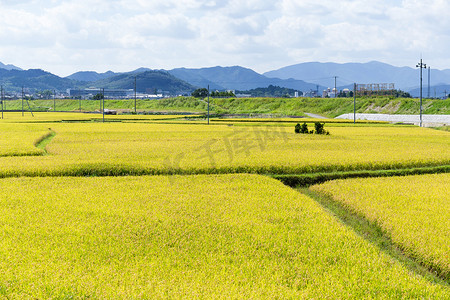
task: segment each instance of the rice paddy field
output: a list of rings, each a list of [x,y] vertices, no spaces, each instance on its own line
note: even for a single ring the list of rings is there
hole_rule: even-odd
[[[383,296],[397,298],[450,297],[450,290],[416,276],[353,233],[324,212],[317,203],[272,179],[255,175],[200,175],[196,176],[175,176],[169,186],[167,178],[158,176],[78,178],[66,177],[1,179],[1,272],[0,279],[3,293],[13,297],[54,298],[156,298],[160,297],[215,298],[354,298]]]
[[[450,177],[450,173],[387,178],[355,179],[339,180],[312,187],[313,190],[325,193],[329,196],[381,226],[392,238],[396,243],[413,256],[419,259],[425,264],[435,269],[445,277],[450,278]]]
[[[109,116],[103,124],[101,115],[69,113],[36,113],[34,117],[9,112],[0,124],[0,299],[162,299],[183,298],[356,299],[367,298],[400,299],[450,299],[449,260],[450,249],[449,223],[450,215],[449,198],[450,132],[425,128],[375,123],[325,122],[330,136],[295,134],[291,120],[212,120],[209,126],[204,119],[170,115],[158,116],[129,115]],[[431,170],[441,174],[336,180],[298,190],[285,185],[270,175],[335,174],[397,170]],[[308,192],[328,199],[380,229],[382,235],[401,252],[403,259],[393,256],[367,233],[362,233],[340,218]],[[312,127],[315,119],[303,119]]]
[[[450,140],[447,132],[414,127],[376,126],[337,126],[327,125],[331,135],[297,135],[291,127],[281,126],[242,126],[238,123],[205,126],[197,121],[193,123],[141,122],[73,122],[33,123],[33,127],[37,132],[17,141],[11,140],[3,151],[5,155],[0,162],[0,177],[28,175],[85,175],[192,174],[227,173],[294,174],[309,172],[326,172],[350,170],[366,170],[445,165],[450,163]],[[54,133],[52,140],[46,147],[47,155],[32,155],[42,151],[33,149],[35,141],[44,133]],[[27,143],[31,155],[27,157],[20,157],[23,150],[15,150],[23,143]],[[0,123],[0,130],[6,131],[15,123]]]

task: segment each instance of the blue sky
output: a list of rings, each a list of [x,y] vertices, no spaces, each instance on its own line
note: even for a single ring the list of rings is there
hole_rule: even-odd
[[[261,73],[297,63],[314,61],[327,62],[365,62],[376,60],[399,66],[414,67],[422,55],[425,62],[437,69],[450,69],[450,58],[448,51],[450,44],[450,19],[446,14],[450,9],[450,1],[440,0],[419,1],[415,0],[394,1],[382,0],[369,1],[331,0],[245,0],[167,0],[163,1],[141,0],[51,0],[44,1],[9,0],[0,0],[0,61],[6,64],[13,64],[25,69],[32,68],[41,68],[61,76],[66,76],[79,70],[108,71],[128,71],[141,67],[157,69],[169,69],[178,67],[241,66],[251,68]]]

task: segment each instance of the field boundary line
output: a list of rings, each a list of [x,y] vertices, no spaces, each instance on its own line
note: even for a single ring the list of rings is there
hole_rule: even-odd
[[[425,278],[431,282],[445,286],[450,287],[450,278],[444,275],[444,271],[442,267],[434,265],[426,265],[418,258],[408,254],[402,250],[403,246],[394,242],[389,233],[384,230],[375,222],[370,222],[364,215],[354,211],[325,194],[316,192],[304,187],[300,188],[294,188],[299,192],[311,198],[324,208],[326,212],[337,219],[341,223],[352,230],[358,235],[394,259],[398,261],[412,272]]]
[[[0,178],[17,177],[58,177],[62,176],[75,177],[83,177],[87,176],[96,177],[121,176],[149,176],[162,175],[166,176],[177,175],[225,174],[255,174],[269,176],[291,187],[305,187],[331,180],[337,179],[379,177],[401,176],[440,173],[450,173],[450,164],[397,169],[354,170],[348,171],[321,171],[306,173],[288,173],[290,170],[279,170],[271,168],[255,169],[244,167],[225,167],[196,169],[168,168],[170,169],[148,168],[139,167],[128,165],[92,164],[86,164],[69,165],[66,169],[62,168],[50,169],[26,170],[0,170]],[[54,136],[47,137],[46,142],[49,143]],[[36,156],[52,155],[43,153]]]
[[[47,152],[46,147],[56,135],[56,132],[50,129],[49,127],[49,132],[37,140],[34,145],[35,145],[36,148],[40,149],[45,153],[42,155],[49,155],[48,150]]]
[[[55,132],[49,128],[49,132],[39,138],[34,142],[34,146],[39,149],[43,151],[39,153],[17,153],[7,154],[9,153],[4,154],[0,154],[0,158],[5,157],[5,158],[10,157],[32,157],[49,155],[49,154],[45,148],[50,142],[56,134],[56,132]],[[0,177],[2,177],[1,174]]]
[[[316,184],[323,183],[327,181],[339,179],[360,178],[382,177],[403,176],[429,174],[450,173],[450,165],[439,165],[441,166],[421,167],[411,168],[395,169],[373,170],[362,170],[335,172],[322,172],[302,174],[281,174],[272,175],[270,176],[293,188],[300,187],[305,187]]]

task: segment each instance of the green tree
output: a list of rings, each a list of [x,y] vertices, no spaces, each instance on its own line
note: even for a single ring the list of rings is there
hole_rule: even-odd
[[[204,88],[198,88],[200,89],[196,89],[193,93],[192,91],[192,96],[196,98],[204,98],[208,96],[208,89]]]
[[[101,93],[97,93],[99,94],[94,95],[92,99],[95,100],[102,100],[104,97],[105,96]]]

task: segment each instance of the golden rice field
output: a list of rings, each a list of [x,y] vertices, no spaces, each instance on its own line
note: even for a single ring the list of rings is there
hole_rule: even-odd
[[[0,180],[0,295],[5,299],[136,299],[173,298],[211,298],[344,299],[379,298],[390,299],[450,299],[450,289],[446,286],[431,282],[415,274],[340,223],[313,200],[274,180],[262,175],[227,175],[97,177],[5,178]]]
[[[328,125],[331,136],[309,135],[298,135],[290,128],[274,126],[241,126],[181,124],[125,123],[89,123],[34,123],[33,128],[43,134],[50,128],[57,134],[46,148],[49,155],[32,157],[1,157],[0,162],[0,176],[23,175],[135,174],[200,173],[274,173],[278,174],[344,170],[364,170],[443,165],[450,163],[450,140],[448,132],[414,127],[383,126],[379,127],[335,127]],[[2,151],[8,155],[21,154],[22,148],[32,148],[37,136],[16,139],[2,145]],[[11,127],[10,123],[0,123],[0,131],[8,131]],[[27,135],[27,132],[15,132],[10,135]],[[23,127],[17,126],[15,130],[20,131]]]
[[[369,220],[376,223],[392,237],[393,241],[401,247],[405,252],[419,260],[425,265],[435,269],[445,277],[450,278],[450,173],[437,174],[414,176],[382,178],[337,180],[312,187],[312,190],[322,192],[343,204],[350,209],[365,216]]]
[[[312,187],[314,191],[323,193],[381,227],[413,262],[439,271],[440,278],[421,272],[396,258],[340,221],[317,201],[273,179],[255,174],[302,174],[307,173],[412,168],[450,165],[450,132],[415,127],[377,124],[326,123],[330,136],[296,134],[290,119],[268,120],[211,120],[211,125],[205,125],[205,120],[165,115],[105,116],[107,122],[101,123],[101,114],[61,113],[38,113],[33,117],[9,112],[0,123],[0,271],[0,299],[129,299],[194,298],[359,299],[363,298],[404,299],[450,299],[449,266],[449,174],[335,181]],[[314,119],[302,119],[312,127]]]
[[[69,113],[65,112],[54,112],[50,113],[46,112],[35,112],[32,117],[31,112],[25,112],[23,117],[21,112],[8,112],[4,114],[4,119],[0,119],[0,123],[31,123],[54,122],[73,122],[77,121],[81,122],[96,121],[102,121],[104,116],[100,113],[83,113],[73,112]],[[118,114],[120,115],[105,115],[104,117],[106,121],[142,121],[167,120],[176,119],[186,117],[183,115],[145,115]]]
[[[0,124],[0,157],[9,156],[43,155],[44,151],[40,149],[36,148],[35,144],[41,139],[47,135],[49,131],[47,127],[37,124]]]

